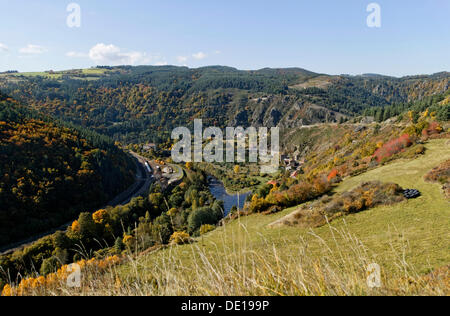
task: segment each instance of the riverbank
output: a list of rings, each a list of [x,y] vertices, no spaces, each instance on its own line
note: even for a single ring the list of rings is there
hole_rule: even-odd
[[[241,194],[245,194],[256,189],[261,185],[266,183],[271,180],[271,178],[260,174],[260,167],[255,164],[250,164],[246,166],[240,166],[240,169],[238,173],[235,172],[233,164],[213,164],[204,162],[202,163],[196,163],[195,168],[203,171],[207,174],[216,178],[222,182],[228,195]]]
[[[235,206],[241,209],[244,207],[247,198],[252,192],[251,190],[243,193],[229,193],[222,182],[214,176],[208,175],[208,181],[209,189],[211,193],[216,199],[224,202],[224,215],[226,216],[230,213],[231,209]]]

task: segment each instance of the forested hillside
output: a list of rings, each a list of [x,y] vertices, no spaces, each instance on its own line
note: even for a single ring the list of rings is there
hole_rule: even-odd
[[[95,133],[39,115],[20,105],[14,100],[0,94],[0,246],[22,239],[58,226],[73,219],[82,211],[102,206],[112,197],[126,189],[134,180],[134,163],[126,154],[115,146],[112,141]]]
[[[257,71],[241,71],[233,68],[216,66],[194,69],[169,66],[157,67],[145,66],[135,67],[124,66],[120,67],[101,67],[90,70],[71,71],[35,76],[16,74],[0,74],[0,87],[12,96],[42,111],[90,128],[107,135],[127,142],[156,141],[166,141],[173,127],[189,125],[196,118],[202,118],[205,124],[223,127],[231,125],[276,126],[291,128],[325,122],[339,122],[364,113],[375,114],[385,109],[420,101],[448,91],[450,74],[446,72],[425,76],[397,78],[374,75],[352,76],[332,76],[316,74],[302,69],[264,69]]]

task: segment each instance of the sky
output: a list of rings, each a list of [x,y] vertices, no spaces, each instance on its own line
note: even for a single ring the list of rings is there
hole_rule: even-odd
[[[395,76],[427,74],[450,70],[450,0],[303,0],[158,0],[0,0],[0,71],[17,70],[22,72],[84,68],[100,65],[140,64],[189,66],[194,68],[209,65],[224,65],[248,70],[269,67],[301,67],[318,73],[337,74],[351,74],[376,73]],[[369,27],[368,20],[369,14],[373,18],[381,23],[380,27]],[[367,12],[368,5],[375,2],[380,10]],[[71,3],[76,3],[75,9],[67,10]]]

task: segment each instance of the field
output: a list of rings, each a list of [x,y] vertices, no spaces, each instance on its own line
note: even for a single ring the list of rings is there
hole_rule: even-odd
[[[136,257],[101,277],[89,277],[82,289],[75,293],[71,290],[65,294],[103,295],[266,295],[449,295],[448,265],[450,261],[449,237],[450,209],[438,184],[425,183],[422,178],[428,171],[450,157],[450,147],[447,140],[434,140],[426,145],[427,151],[425,155],[415,160],[395,162],[354,178],[347,178],[336,190],[340,192],[355,187],[363,181],[371,180],[392,181],[406,188],[415,188],[421,190],[423,197],[390,207],[380,207],[334,221],[331,225],[312,230],[289,227],[270,229],[267,225],[292,212],[295,208],[271,216],[255,215],[238,219],[198,239],[193,244],[171,247]],[[380,264],[382,272],[382,287],[374,289],[366,287],[367,266],[372,263]],[[431,279],[429,273],[443,267],[444,277]]]
[[[27,72],[4,74],[0,74],[0,78],[7,78],[8,80],[12,80],[18,77],[42,77],[53,80],[59,80],[63,78],[63,76],[68,76],[72,79],[93,80],[97,80],[101,76],[107,73],[108,71],[107,69],[93,68],[76,70],[62,71],[56,71],[52,73],[46,72]]]

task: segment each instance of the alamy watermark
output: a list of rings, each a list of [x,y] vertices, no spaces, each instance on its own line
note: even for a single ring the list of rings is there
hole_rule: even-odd
[[[67,17],[66,22],[68,27],[71,28],[80,28],[81,26],[81,8],[79,4],[75,3],[70,3],[67,7],[66,11],[70,13]]]
[[[280,161],[280,132],[278,127],[274,127],[270,129],[270,154],[268,149],[269,143],[269,129],[265,127],[258,128],[250,127],[246,129],[239,127],[226,127],[226,138],[224,141],[224,132],[218,127],[208,127],[203,132],[203,124],[202,120],[194,120],[194,142],[192,151],[192,135],[190,130],[185,127],[179,127],[173,130],[172,135],[172,139],[178,141],[172,149],[172,159],[175,163],[200,162],[221,163],[225,162],[230,163],[259,163],[261,166],[261,173],[272,174],[278,172]]]
[[[371,263],[367,268],[367,286],[372,289],[375,288],[381,288],[381,269],[379,265],[375,263]]]
[[[377,3],[370,3],[367,7],[367,12],[371,12],[370,13],[367,18],[367,26],[370,28],[381,28],[381,6]]]
[[[67,272],[71,272],[67,278],[67,280],[66,284],[68,288],[80,288],[81,286],[81,269],[80,265],[73,263],[75,264],[70,264],[67,269]]]

